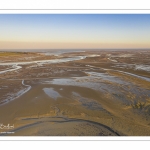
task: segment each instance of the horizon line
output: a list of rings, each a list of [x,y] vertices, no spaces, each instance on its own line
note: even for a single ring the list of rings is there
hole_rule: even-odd
[[[114,49],[121,50],[138,50],[142,49],[147,50],[149,49],[150,51],[150,48],[30,48],[22,49],[18,48],[14,48],[12,49],[0,49],[1,50],[116,50]]]

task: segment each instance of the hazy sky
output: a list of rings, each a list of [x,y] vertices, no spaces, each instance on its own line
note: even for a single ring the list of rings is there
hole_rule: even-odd
[[[132,15],[128,14],[89,14],[91,15],[85,14],[32,14],[22,14],[18,15],[13,14],[7,15],[0,14],[0,49],[33,49],[31,48],[40,49],[55,49],[53,48],[63,49],[70,48],[68,49],[85,48],[146,48],[150,48],[150,15],[142,14],[141,15],[137,14]]]

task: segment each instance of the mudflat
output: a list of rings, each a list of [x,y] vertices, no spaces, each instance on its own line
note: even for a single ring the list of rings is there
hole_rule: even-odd
[[[61,53],[31,52],[0,52],[0,135],[17,136],[31,135],[42,136],[51,136],[55,135],[62,136],[117,136],[121,135],[134,136],[150,136],[150,50],[128,50],[124,51],[94,50],[88,50],[86,51],[81,51]]]

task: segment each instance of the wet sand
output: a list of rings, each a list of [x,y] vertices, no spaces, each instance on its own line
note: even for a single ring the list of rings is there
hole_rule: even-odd
[[[63,136],[67,135],[84,136],[116,136],[120,135],[139,136],[150,136],[150,73],[149,69],[150,63],[150,51],[140,51],[95,51],[64,53],[55,56],[46,54],[32,53],[14,54],[20,56],[12,58],[12,53],[4,57],[0,63],[0,123],[4,125],[14,125],[14,129],[0,129],[0,135],[16,136],[31,135],[43,136],[54,135]],[[12,134],[6,134],[7,131],[15,132]]]

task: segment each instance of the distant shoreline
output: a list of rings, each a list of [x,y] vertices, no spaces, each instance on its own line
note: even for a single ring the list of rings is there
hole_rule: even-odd
[[[64,51],[68,51],[72,52],[77,51],[92,51],[90,50],[95,51],[125,51],[123,50],[130,51],[136,51],[134,50],[139,51],[144,51],[142,50],[147,51],[149,51],[150,49],[150,48],[142,48],[134,49],[130,48],[132,49],[127,48],[123,49],[93,49],[95,48],[91,49],[84,49],[80,48],[82,49],[0,49],[0,52],[49,52]]]

